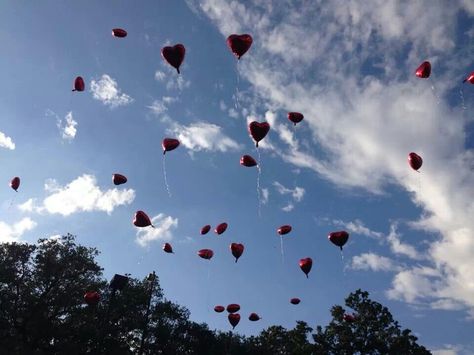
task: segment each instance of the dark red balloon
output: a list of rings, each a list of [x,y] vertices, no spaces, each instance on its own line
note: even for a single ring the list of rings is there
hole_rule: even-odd
[[[231,313],[235,313],[239,311],[240,309],[240,305],[238,304],[229,304],[226,309],[227,309],[227,312]]]
[[[243,155],[240,159],[240,163],[242,166],[249,167],[253,167],[257,165],[257,163],[254,158],[249,155]]]
[[[127,182],[127,178],[123,175],[116,173],[112,175],[112,180],[114,184],[114,185],[118,185],[125,184]]]
[[[14,177],[10,182],[10,186],[13,190],[17,191],[20,185],[20,178],[18,177]]]
[[[249,320],[252,321],[257,321],[261,319],[258,314],[254,313],[251,313],[249,316]]]
[[[470,82],[468,83],[474,84],[474,72],[470,73],[463,81],[463,83]]]
[[[112,34],[114,37],[123,38],[127,36],[127,31],[123,29],[119,28],[114,28],[116,29],[112,29]]]
[[[210,231],[211,227],[210,225],[206,225],[202,227],[200,231],[200,234],[203,235],[207,234]]]
[[[298,112],[289,112],[288,115],[288,119],[296,125],[297,123],[301,122],[304,118],[303,114],[302,114]]]
[[[214,311],[218,313],[220,313],[224,311],[225,309],[226,308],[220,305],[218,305],[214,307]]]
[[[85,90],[85,85],[84,81],[82,77],[79,76],[75,78],[74,85],[74,89],[71,91],[79,91],[81,92]]]
[[[137,211],[135,214],[134,218],[133,223],[136,227],[144,227],[153,226],[150,219],[146,213],[142,211]]]
[[[344,314],[343,316],[343,320],[349,323],[355,322],[356,318],[354,315],[350,314]]]
[[[255,141],[256,143],[256,147],[258,147],[258,142],[262,140],[267,134],[269,132],[270,126],[267,122],[264,122],[260,123],[256,121],[254,121],[249,124],[249,132],[252,137]]]
[[[234,329],[238,324],[240,320],[240,314],[236,313],[233,313],[228,315],[228,319],[233,328]]]
[[[311,270],[312,266],[312,259],[308,257],[309,258],[304,258],[299,261],[299,265],[301,269],[306,275],[307,279],[308,277],[308,275]]]
[[[235,259],[236,264],[238,260],[243,253],[244,251],[244,245],[239,243],[232,243],[230,246],[230,247],[232,254],[235,258]]]
[[[285,235],[291,232],[292,228],[290,225],[282,225],[284,226],[280,226],[277,230],[277,233],[280,235]]]
[[[423,161],[421,157],[415,153],[414,152],[410,152],[408,156],[408,162],[412,169],[413,169],[416,171],[418,171],[421,167],[423,163]]]
[[[292,298],[290,301],[291,304],[296,305],[300,303],[302,301],[298,298]]]
[[[209,260],[212,258],[214,253],[213,252],[211,249],[202,249],[198,251],[198,254],[201,258]]]
[[[227,45],[234,55],[239,59],[248,51],[252,44],[253,40],[251,35],[247,34],[238,35],[236,34],[231,34],[227,39]]]
[[[172,138],[164,138],[162,142],[163,153],[164,155],[167,151],[171,151],[177,148],[180,144],[179,140]]]
[[[427,78],[430,76],[431,70],[431,66],[430,62],[426,61],[425,60],[416,70],[415,75],[420,78]]]
[[[100,300],[100,295],[98,292],[94,291],[89,291],[84,294],[84,300],[89,306],[93,306],[97,305]]]
[[[224,222],[220,224],[214,229],[214,232],[219,235],[225,232],[228,226],[228,224]]]
[[[165,243],[162,248],[163,248],[163,250],[167,253],[173,253],[173,250],[171,244],[167,243]]]
[[[349,237],[349,233],[345,231],[336,231],[338,232],[333,232],[329,233],[328,238],[331,242],[337,246],[342,250],[342,248],[346,243]]]
[[[174,46],[167,46],[162,48],[161,52],[162,56],[165,60],[167,62],[177,70],[177,71],[179,75],[180,71],[179,68],[183,61],[185,56],[185,48],[182,44],[178,44]]]

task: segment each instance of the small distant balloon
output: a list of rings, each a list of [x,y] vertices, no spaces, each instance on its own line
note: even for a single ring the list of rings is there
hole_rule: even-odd
[[[220,305],[218,305],[214,307],[214,311],[218,313],[222,313],[225,309],[225,307]]]
[[[80,76],[79,76],[75,78],[74,85],[74,89],[71,91],[76,91],[81,92],[85,90],[85,84],[83,78]]]
[[[258,147],[258,144],[267,134],[269,132],[270,126],[267,122],[264,122],[260,123],[256,121],[252,121],[248,126],[249,132],[251,136],[254,140],[256,143],[256,147]]]
[[[231,243],[230,248],[231,251],[233,256],[235,257],[235,262],[236,264],[239,258],[240,258],[244,251],[244,245],[239,243]]]
[[[421,167],[423,163],[422,157],[412,151],[408,156],[408,162],[412,169],[413,169],[416,171],[418,171]]]
[[[285,235],[291,232],[292,230],[292,229],[291,225],[282,225],[277,229],[277,233],[280,235]]]
[[[17,192],[18,189],[20,185],[20,178],[18,177],[14,177],[10,182],[10,187]]]
[[[226,309],[227,309],[227,312],[231,313],[235,313],[239,311],[240,309],[240,305],[238,304],[229,304]]]
[[[297,122],[298,123],[301,122],[304,118],[303,114],[302,114],[298,112],[289,112],[288,115],[288,119],[292,122],[293,122],[296,127]]]
[[[240,314],[236,313],[233,313],[228,315],[228,319],[233,328],[234,329],[238,324],[240,320]]]
[[[213,257],[214,254],[212,250],[210,249],[202,249],[198,251],[198,256],[204,259],[209,260]]]
[[[343,320],[349,323],[351,323],[355,322],[356,318],[353,314],[347,314],[347,313],[343,315]]]
[[[210,231],[211,227],[210,225],[206,225],[202,227],[200,231],[200,234],[203,235],[207,234]]]
[[[240,159],[240,163],[242,166],[249,167],[253,167],[257,165],[257,163],[255,159],[252,156],[248,155],[243,155]]]
[[[152,224],[150,219],[146,213],[142,211],[137,211],[134,216],[133,223],[136,227],[146,227],[150,226],[154,227]]]
[[[178,74],[180,74],[180,69],[179,69],[181,65],[184,60],[185,54],[185,47],[181,44],[177,44],[174,46],[167,46],[162,48],[161,53],[165,61],[177,70]]]
[[[470,84],[474,84],[474,72],[470,73],[463,81],[463,83],[469,82]]]
[[[127,178],[123,175],[116,173],[112,175],[112,180],[114,184],[114,185],[118,185],[125,184],[127,182]]]
[[[294,305],[297,305],[302,301],[298,298],[291,298],[290,301],[290,303]]]
[[[89,306],[93,306],[97,305],[100,300],[100,295],[98,292],[94,291],[87,291],[84,295],[84,300]]]
[[[214,229],[214,232],[219,235],[223,234],[226,230],[228,228],[228,224],[224,222],[220,224]]]
[[[240,59],[250,48],[253,42],[252,36],[248,34],[236,35],[238,34],[233,34],[227,37],[227,45],[234,55],[240,60]]]
[[[311,270],[312,266],[312,259],[308,257],[309,258],[305,258],[301,259],[300,258],[299,265],[301,269],[305,274],[308,279],[308,275]]]
[[[259,315],[256,313],[252,313],[250,314],[248,319],[251,321],[257,321],[261,319]]]
[[[162,142],[163,153],[164,155],[167,151],[171,151],[177,148],[180,144],[179,140],[172,138],[164,138]]]
[[[123,38],[127,36],[127,31],[123,29],[119,28],[116,28],[112,29],[112,35],[115,37],[119,38]]]
[[[431,65],[429,61],[425,61],[416,69],[415,74],[417,77],[422,78],[427,78],[430,76],[431,70]]]
[[[170,243],[165,243],[162,248],[166,253],[173,253],[173,251],[172,247]]]
[[[341,250],[342,252],[343,247],[346,243],[349,237],[349,233],[345,231],[336,231],[338,232],[333,232],[329,233],[328,238],[334,245],[338,246]]]

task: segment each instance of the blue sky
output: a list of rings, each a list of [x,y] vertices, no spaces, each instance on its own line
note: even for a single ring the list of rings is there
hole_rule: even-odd
[[[156,269],[167,298],[189,307],[192,320],[208,323],[212,329],[230,330],[226,316],[213,313],[214,304],[240,303],[242,320],[235,330],[252,335],[274,323],[293,328],[296,320],[306,320],[312,327],[330,320],[329,308],[357,288],[368,290],[373,298],[388,306],[401,325],[414,330],[422,343],[439,354],[464,354],[473,353],[474,284],[473,193],[472,109],[474,104],[474,86],[460,82],[473,70],[474,4],[468,0],[434,4],[429,1],[331,1],[188,1],[145,1],[138,5],[123,1],[107,1],[76,4],[52,1],[30,4],[2,2],[0,14],[0,40],[2,44],[0,100],[0,180],[5,182],[1,192],[0,241],[30,241],[69,232],[78,236],[78,242],[99,248],[106,276],[127,272],[139,278]],[[270,122],[270,133],[261,143],[260,216],[257,197],[257,169],[239,166],[240,155],[258,156],[246,126],[253,120]],[[255,42],[239,63],[226,46],[225,38],[232,33],[250,33]],[[179,76],[160,56],[162,46],[184,43],[187,53]],[[165,137],[179,138],[182,146],[166,155],[166,168],[171,198],[166,189],[163,175],[161,141]],[[351,233],[342,261],[338,249],[326,240],[329,232],[344,229]],[[130,223],[136,210],[145,210],[158,228],[139,231]],[[225,222],[230,226],[222,236],[198,234],[202,225]],[[409,168],[406,155],[413,150],[425,159],[420,175]],[[416,79],[414,70],[426,59],[433,65],[430,79]],[[246,250],[236,265],[229,249],[231,242],[243,243]],[[313,268],[307,280],[298,265],[299,258],[312,257]],[[284,238],[282,258],[277,227],[290,223],[294,230]],[[288,111],[302,112],[306,118],[294,128],[285,116]],[[71,92],[74,77],[81,75],[86,81],[86,92]],[[212,248],[216,254],[209,263],[195,254],[201,248]],[[126,174],[128,183],[117,188],[111,183],[112,173]],[[123,40],[111,37],[111,28],[124,27],[129,33]],[[18,194],[7,186],[14,175],[22,178]],[[176,254],[166,255],[160,248],[164,242],[171,242]],[[252,311],[264,318],[253,324],[246,319]],[[302,298],[299,306],[289,304],[290,297]]]

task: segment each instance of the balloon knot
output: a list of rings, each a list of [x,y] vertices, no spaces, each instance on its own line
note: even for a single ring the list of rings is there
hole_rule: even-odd
[[[177,73],[180,74],[180,71],[178,67],[177,69]]]
[[[164,150],[163,153],[164,156],[166,154],[166,150]]]

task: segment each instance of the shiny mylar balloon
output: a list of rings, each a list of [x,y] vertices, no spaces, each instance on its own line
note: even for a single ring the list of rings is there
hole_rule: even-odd
[[[133,223],[136,227],[146,227],[151,226],[153,227],[152,223],[150,219],[146,213],[142,211],[137,211],[134,216]]]
[[[249,167],[253,167],[257,165],[257,163],[254,158],[249,155],[243,155],[240,159],[240,163],[242,166]]]
[[[127,178],[123,175],[117,173],[112,175],[112,180],[114,184],[114,185],[118,185],[125,184],[127,182]]]
[[[235,56],[239,59],[248,51],[252,44],[253,40],[251,35],[247,34],[238,35],[236,34],[231,34],[227,39],[227,44],[229,48]]]
[[[231,313],[235,313],[239,311],[240,309],[240,305],[238,304],[229,304],[226,309],[227,309],[227,312]]]
[[[162,248],[166,253],[173,253],[173,250],[171,244],[167,243],[165,243]]]
[[[210,231],[211,227],[210,225],[206,225],[202,227],[200,231],[200,234],[203,235],[207,234]]]
[[[80,76],[79,76],[75,78],[74,85],[74,89],[71,91],[77,91],[81,92],[85,90],[85,84],[83,78]]]
[[[18,189],[20,185],[20,178],[18,177],[14,177],[10,182],[10,187],[17,192]]]
[[[302,301],[298,298],[291,298],[290,303],[294,305],[296,305],[300,303]]]
[[[296,125],[297,123],[301,122],[304,118],[303,114],[302,114],[298,112],[289,112],[288,115],[288,119]]]
[[[349,323],[352,323],[356,321],[356,316],[352,314],[344,314],[343,316],[343,320]]]
[[[410,152],[408,156],[408,162],[412,169],[413,169],[416,171],[418,171],[421,167],[423,163],[423,161],[421,157],[417,154],[413,152]]]
[[[174,46],[167,46],[162,48],[161,53],[166,62],[176,69],[179,75],[180,72],[179,68],[183,61],[185,56],[185,48],[182,44],[178,44]]]
[[[257,321],[261,319],[258,314],[254,313],[252,313],[250,314],[248,319],[251,321]]]
[[[284,226],[280,226],[277,230],[277,233],[280,235],[285,235],[291,232],[292,228],[290,225],[282,225]]]
[[[256,121],[252,121],[248,126],[249,132],[251,136],[254,140],[256,143],[256,147],[258,147],[258,144],[267,134],[269,132],[270,126],[267,122],[264,122],[260,123]]]
[[[220,305],[218,305],[214,307],[214,311],[218,313],[222,313],[225,309],[226,308]]]
[[[198,251],[198,256],[204,259],[209,260],[212,258],[214,253],[213,252],[211,249],[202,249]]]
[[[127,31],[123,29],[119,28],[116,28],[112,29],[112,35],[115,37],[119,38],[123,38],[127,36]]]
[[[172,138],[164,138],[162,142],[163,153],[164,155],[167,151],[171,151],[177,148],[180,144],[179,140]]]
[[[332,243],[341,248],[341,252],[343,248],[342,248],[346,243],[349,237],[349,233],[345,231],[336,231],[338,232],[333,232],[329,233],[328,238]]]
[[[305,258],[301,259],[300,258],[299,265],[301,269],[305,274],[308,279],[308,275],[311,270],[312,266],[312,259],[308,257],[309,258]]]
[[[420,78],[427,78],[430,76],[431,70],[431,66],[430,62],[426,61],[425,60],[416,70],[415,75]]]
[[[240,314],[236,313],[233,313],[228,315],[228,319],[233,328],[234,329],[238,324],[240,320]]]
[[[235,259],[236,264],[238,260],[243,253],[244,251],[244,245],[239,243],[232,243],[230,246],[230,247],[232,254],[235,258]]]
[[[463,83],[469,82],[470,84],[474,84],[474,72],[470,73],[463,81]]]
[[[98,292],[94,291],[89,291],[84,294],[84,300],[89,306],[93,306],[97,305],[100,300],[100,295]]]
[[[220,224],[214,229],[214,232],[219,235],[225,232],[228,227],[228,224],[224,222]]]

